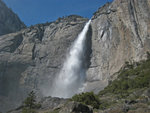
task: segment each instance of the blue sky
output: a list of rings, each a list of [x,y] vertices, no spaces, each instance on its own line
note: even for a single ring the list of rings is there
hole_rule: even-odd
[[[17,14],[24,23],[28,26],[40,23],[50,22],[56,20],[58,17],[67,16],[72,14],[76,14],[84,17],[91,18],[93,13],[101,6],[105,4],[107,2],[113,0],[3,0],[7,5],[10,8]]]

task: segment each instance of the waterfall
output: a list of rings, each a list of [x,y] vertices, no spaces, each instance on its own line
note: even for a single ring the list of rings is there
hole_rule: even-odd
[[[65,62],[59,74],[54,81],[52,88],[52,92],[51,96],[56,97],[60,97],[67,98],[72,96],[77,93],[78,93],[82,92],[79,90],[82,89],[85,79],[86,74],[85,73],[84,63],[85,59],[85,47],[86,35],[88,31],[91,20],[88,21],[90,22],[87,22],[84,28],[81,33],[80,33],[75,41],[72,46]]]

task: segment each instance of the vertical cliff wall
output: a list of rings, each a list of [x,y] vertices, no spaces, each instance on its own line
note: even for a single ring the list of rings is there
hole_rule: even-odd
[[[83,18],[79,16],[74,15],[63,18],[60,18],[54,22],[43,24],[36,25],[18,32],[0,36],[0,110],[5,111],[13,108],[21,102],[31,90],[34,90],[38,95],[43,96],[48,96],[50,90],[55,77],[59,72],[62,67],[65,58],[70,48],[72,43],[76,38],[83,28],[88,19]]]
[[[95,90],[96,91],[102,89],[107,85],[108,81],[113,74],[118,71],[124,65],[125,61],[134,62],[139,61],[146,58],[146,52],[150,50],[150,0],[115,0],[111,3],[107,3],[96,12],[93,14],[91,26],[92,24],[92,48],[91,65],[87,73],[87,85],[86,89],[87,91],[91,90]]]

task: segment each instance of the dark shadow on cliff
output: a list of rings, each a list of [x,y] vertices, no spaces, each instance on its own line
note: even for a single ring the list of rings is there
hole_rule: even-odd
[[[14,108],[19,105],[27,94],[25,87],[21,87],[23,86],[20,84],[21,73],[23,73],[26,69],[29,66],[26,64],[19,63],[15,62],[11,63],[6,62],[2,62],[1,64],[0,62],[0,98],[2,102],[0,103],[0,110],[1,112],[5,112],[13,108]],[[4,104],[1,104],[3,103],[4,101]]]
[[[85,47],[85,69],[88,69],[89,68],[91,64],[90,59],[91,61],[92,47],[92,28],[90,24],[89,29],[86,36]]]

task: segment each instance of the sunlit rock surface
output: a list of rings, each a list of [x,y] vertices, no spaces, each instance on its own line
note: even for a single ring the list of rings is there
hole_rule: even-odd
[[[88,19],[83,18],[79,16],[72,15],[68,17],[60,19],[60,18],[54,22],[45,24],[39,24],[18,32],[1,36],[0,39],[0,95],[1,99],[0,104],[0,110],[6,109],[11,109],[11,105],[13,107],[24,99],[28,93],[32,90],[36,92],[41,96],[49,96],[48,93],[52,85],[53,81],[55,77],[59,72],[63,64],[67,52],[69,51],[71,44],[76,38],[83,28]],[[5,101],[7,98],[8,102]]]
[[[139,61],[146,58],[146,52],[150,50],[150,0],[115,0],[111,3],[106,4],[97,11],[94,15],[92,19],[92,48],[91,65],[87,73],[87,79],[86,90],[88,91],[93,90],[96,92],[103,88],[107,85],[111,75],[112,75],[116,72],[124,65],[125,61],[133,62],[138,61]]]

